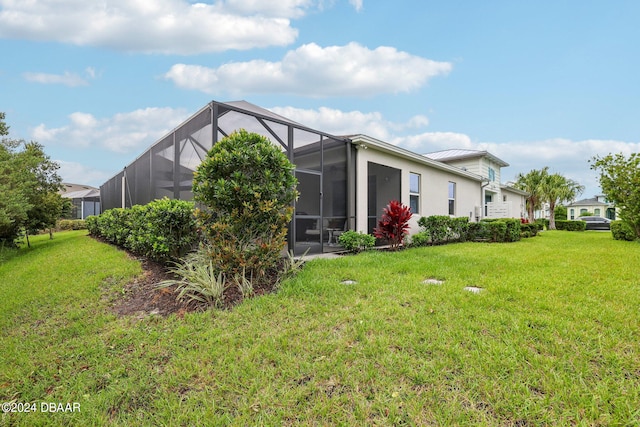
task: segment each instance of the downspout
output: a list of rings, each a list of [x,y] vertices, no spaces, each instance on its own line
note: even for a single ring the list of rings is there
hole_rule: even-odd
[[[477,222],[483,217],[484,207],[485,202],[484,201],[484,189],[490,184],[490,180],[487,178],[482,177],[481,182],[481,190],[480,194],[481,198],[480,209],[480,215],[476,215],[476,222]]]

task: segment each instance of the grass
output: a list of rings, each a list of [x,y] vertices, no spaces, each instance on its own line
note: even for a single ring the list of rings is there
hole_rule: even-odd
[[[85,237],[82,232],[58,233],[53,241],[37,237],[31,250],[23,250],[0,265],[0,316],[2,357],[0,361],[0,401],[81,403],[81,412],[66,414],[37,413],[0,415],[0,423],[7,425],[491,425],[499,426],[558,425],[640,425],[640,244],[612,240],[609,233],[544,232],[541,236],[510,244],[469,243],[407,250],[398,253],[378,252],[309,262],[298,276],[284,283],[279,293],[251,299],[230,311],[212,311],[167,317],[115,317],[107,307],[127,279],[141,272],[139,265],[119,251]],[[479,295],[464,291],[465,285],[485,288]],[[422,284],[428,278],[444,279],[443,285]],[[340,284],[348,278],[358,284]]]

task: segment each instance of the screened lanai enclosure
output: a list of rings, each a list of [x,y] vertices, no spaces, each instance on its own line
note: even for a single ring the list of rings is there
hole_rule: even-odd
[[[294,218],[289,227],[289,248],[296,254],[329,252],[339,250],[338,238],[346,230],[355,228],[355,153],[350,140],[310,129],[269,111],[244,101],[223,103],[213,101],[152,146],[134,161],[100,187],[103,210],[119,207],[129,207],[165,197],[190,201],[193,197],[192,180],[194,171],[205,157],[209,149],[219,140],[237,130],[242,129],[265,136],[286,153],[294,165],[300,196],[295,205]]]

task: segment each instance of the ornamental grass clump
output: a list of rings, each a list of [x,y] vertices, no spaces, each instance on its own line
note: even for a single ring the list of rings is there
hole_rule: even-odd
[[[212,261],[207,257],[205,252],[201,251],[188,255],[180,262],[176,264],[170,271],[180,279],[171,279],[161,282],[157,287],[164,288],[175,286],[178,294],[176,298],[181,301],[204,303],[210,307],[217,308],[222,307],[224,300],[224,292],[227,286],[225,276],[221,272],[217,272]]]

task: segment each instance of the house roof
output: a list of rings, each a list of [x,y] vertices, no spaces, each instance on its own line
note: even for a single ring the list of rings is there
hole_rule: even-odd
[[[610,206],[606,203],[605,203],[598,201],[597,197],[593,197],[595,198],[589,198],[580,200],[567,205],[567,207],[576,206]]]
[[[525,191],[518,189],[509,185],[501,184],[500,187],[502,190],[507,191],[524,196],[529,196],[529,193]]]
[[[62,197],[72,199],[82,199],[89,198],[100,197],[100,190],[95,188],[88,189],[68,192],[61,194]]]
[[[64,182],[60,191],[58,192],[64,197],[69,197],[69,194],[77,192],[86,192],[92,190],[100,191],[95,187],[81,184],[69,183]]]
[[[370,146],[382,151],[412,160],[432,167],[441,170],[452,173],[459,176],[463,176],[478,181],[482,181],[483,178],[479,175],[447,164],[413,152],[363,134],[350,136],[350,138],[352,143],[360,147],[366,148]]]
[[[458,160],[478,158],[485,157],[502,167],[507,167],[509,164],[487,151],[482,150],[454,149],[445,150],[423,154],[427,157],[442,162],[446,162]]]

